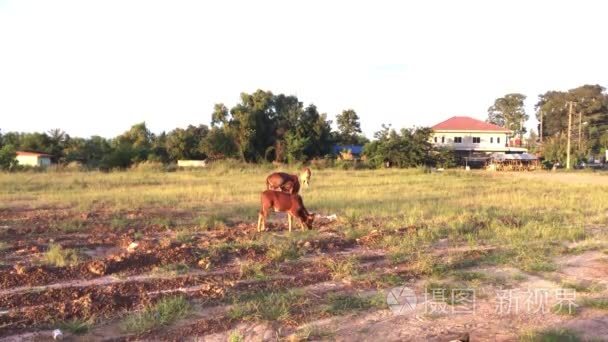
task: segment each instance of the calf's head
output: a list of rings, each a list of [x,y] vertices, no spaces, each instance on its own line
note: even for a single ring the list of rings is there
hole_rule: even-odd
[[[303,213],[303,216],[301,217],[302,221],[304,224],[309,230],[313,228],[313,222],[316,215],[312,213]]]

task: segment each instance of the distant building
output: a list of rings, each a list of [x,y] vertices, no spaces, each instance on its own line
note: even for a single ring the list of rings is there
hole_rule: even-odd
[[[178,160],[177,163],[178,167],[206,167],[207,165],[207,161],[205,160]]]
[[[333,153],[339,157],[344,160],[356,160],[360,159],[363,151],[363,146],[359,145],[333,145]]]
[[[513,132],[505,128],[466,116],[454,116],[432,127],[433,131],[431,138],[431,142],[437,147],[445,147],[454,150],[458,155],[463,156],[478,154],[489,154],[497,152],[508,153],[523,153],[528,151],[525,148],[509,146],[509,139]]]
[[[16,160],[18,161],[18,165],[25,166],[44,167],[49,167],[52,163],[51,158],[52,156],[48,154],[42,153],[22,151],[16,151]]]

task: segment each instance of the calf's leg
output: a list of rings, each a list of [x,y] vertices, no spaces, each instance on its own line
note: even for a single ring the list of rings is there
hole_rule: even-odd
[[[259,214],[258,220],[257,231],[260,232],[263,230],[267,230],[265,228],[265,221],[266,217],[265,213],[261,212]]]

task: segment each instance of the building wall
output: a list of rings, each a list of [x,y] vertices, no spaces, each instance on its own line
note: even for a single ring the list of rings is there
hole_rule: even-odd
[[[38,166],[45,167],[47,167],[51,165],[51,161],[50,157],[38,157]]]
[[[36,156],[28,156],[30,155],[22,156],[24,155],[20,156],[19,155],[15,157],[18,162],[18,165],[27,166],[38,166],[38,157]]]
[[[178,160],[177,163],[178,167],[206,167],[206,160]]]
[[[508,137],[507,133],[495,132],[443,132],[434,132],[431,136],[431,141],[435,146],[451,148],[450,149],[467,151],[471,150],[484,151],[505,151]],[[460,137],[462,141],[461,143],[456,143],[454,139]],[[479,138],[479,142],[474,144],[474,138]]]
[[[19,156],[20,155],[16,156],[16,160],[18,161],[18,165],[27,166],[35,166],[46,167],[51,165],[51,161],[50,157],[43,157],[27,155],[23,155]]]

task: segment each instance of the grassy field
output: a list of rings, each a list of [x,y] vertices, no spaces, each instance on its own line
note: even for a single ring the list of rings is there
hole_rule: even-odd
[[[310,323],[324,317],[338,317],[359,312],[387,312],[386,306],[378,298],[386,288],[406,283],[426,285],[511,287],[533,277],[583,290],[595,286],[584,307],[597,310],[605,300],[600,277],[582,285],[579,279],[570,279],[562,273],[564,257],[608,252],[608,175],[587,173],[499,173],[452,171],[428,173],[422,169],[400,170],[313,170],[311,186],[300,191],[308,210],[324,216],[337,214],[337,221],[318,220],[313,231],[286,233],[286,220],[276,214],[270,232],[254,234],[260,195],[269,167],[219,166],[205,170],[176,172],[56,173],[0,174],[0,225],[5,231],[1,233],[0,255],[5,276],[22,276],[11,265],[22,264],[33,274],[39,268],[50,274],[75,271],[101,260],[101,276],[122,277],[124,283],[144,272],[152,277],[188,279],[201,270],[233,275],[238,280],[266,284],[290,274],[286,269],[305,262],[324,275],[317,282],[306,279],[276,288],[265,285],[253,292],[230,290],[212,305],[229,305],[212,330],[191,332],[203,336],[224,331],[227,338],[239,337],[242,323],[281,321],[278,335],[312,339],[341,339],[340,330],[310,328]],[[176,324],[196,324],[210,305],[199,296],[174,297],[180,300],[179,318],[167,318],[161,323],[145,320],[165,297],[149,296],[133,305],[143,310],[138,316],[123,317],[120,310],[108,309],[107,319],[77,310],[61,319],[66,322],[88,322],[86,332],[115,324],[123,328],[124,334],[158,334]],[[138,270],[118,267],[111,254],[86,253],[89,248],[125,248],[122,241],[155,244],[174,254],[187,249],[191,255],[165,261],[165,256]],[[21,326],[0,315],[0,333],[8,335],[31,331],[41,331],[54,325],[46,319],[33,319]],[[311,303],[307,286],[330,282],[348,287],[344,291],[320,296],[321,303]],[[4,289],[14,288],[18,280],[38,287],[90,277],[85,271],[53,280],[20,279],[4,284]],[[0,294],[0,309],[20,300],[19,293]],[[25,247],[33,250],[17,258],[13,253]],[[528,331],[526,337],[542,336],[542,332]],[[555,314],[558,320],[578,319]],[[509,270],[509,275],[497,274],[495,270]],[[101,241],[111,235],[116,241]]]

